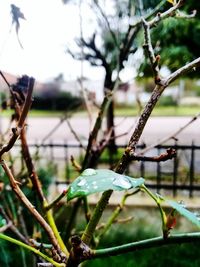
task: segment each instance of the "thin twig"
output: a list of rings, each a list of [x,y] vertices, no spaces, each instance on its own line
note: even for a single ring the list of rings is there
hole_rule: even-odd
[[[0,233],[4,232],[10,228],[12,224],[12,222],[10,221],[5,225],[0,227]]]
[[[73,156],[72,154],[70,158],[72,165],[76,171],[81,172],[82,168],[78,163]]]
[[[66,117],[65,119],[69,128],[71,132],[74,136],[76,140],[79,144],[81,148],[83,148],[86,152],[86,148],[82,143],[77,133],[73,128],[68,118]]]
[[[158,156],[149,157],[143,156],[134,155],[130,155],[130,160],[139,161],[157,162],[163,162],[176,157],[176,150],[171,148],[168,148],[166,152],[161,154]]]
[[[66,196],[68,190],[63,190],[63,192],[51,203],[47,206],[46,205],[45,210],[49,210],[53,208],[54,206],[58,204],[58,203],[62,198]]]

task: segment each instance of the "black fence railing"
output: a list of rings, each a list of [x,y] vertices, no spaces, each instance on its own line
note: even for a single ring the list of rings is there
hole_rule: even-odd
[[[155,162],[139,161],[130,162],[126,174],[135,177],[144,177],[147,185],[158,193],[162,193],[163,190],[172,195],[183,194],[190,197],[200,195],[200,146],[192,143],[191,145],[180,145],[175,143],[174,145],[159,145],[147,152],[144,156],[152,156],[159,155],[167,150],[169,147],[176,150],[176,155],[173,159],[163,162]],[[55,181],[56,185],[69,183],[73,172],[70,159],[72,154],[80,163],[84,156],[84,149],[79,145],[63,143],[64,144],[52,143],[54,142],[46,144],[30,144],[30,147],[33,154],[37,156],[37,160],[42,161],[49,161],[58,164],[58,170],[64,168],[65,170],[64,179],[56,179]],[[105,151],[100,158],[98,168],[112,168],[120,158],[123,150],[126,146],[117,146],[117,152],[115,155],[111,155]],[[146,146],[144,144],[137,146],[137,152],[144,150]]]

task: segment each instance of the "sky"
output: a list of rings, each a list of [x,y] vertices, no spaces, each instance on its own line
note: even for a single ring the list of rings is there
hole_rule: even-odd
[[[62,0],[15,0],[11,1],[5,0],[0,0],[0,70],[8,72],[19,76],[25,74],[35,77],[39,81],[47,81],[55,78],[58,74],[63,73],[66,80],[75,79],[80,76],[81,70],[81,63],[73,60],[71,56],[65,52],[67,46],[74,47],[75,43],[74,38],[80,35],[80,27],[79,16],[77,9],[74,5],[63,5]],[[24,14],[26,20],[20,20],[19,37],[24,49],[21,48],[18,42],[16,35],[15,28],[11,28],[12,22],[10,11],[10,4],[16,4]],[[101,80],[104,76],[104,72],[102,68],[98,68],[90,67],[89,63],[85,62],[83,69],[83,75],[94,80]],[[83,25],[86,35],[92,33],[94,25],[91,22],[91,15],[86,7],[83,7],[84,18]]]

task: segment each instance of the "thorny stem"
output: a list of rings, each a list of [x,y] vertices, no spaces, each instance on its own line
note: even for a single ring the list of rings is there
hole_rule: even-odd
[[[41,252],[37,249],[22,242],[13,238],[8,236],[1,233],[0,234],[0,239],[2,239],[10,242],[15,244],[28,250],[31,251],[37,255],[41,257],[47,261],[53,264],[54,266],[59,267],[65,267],[65,264],[63,263],[59,263],[55,261],[51,258]]]

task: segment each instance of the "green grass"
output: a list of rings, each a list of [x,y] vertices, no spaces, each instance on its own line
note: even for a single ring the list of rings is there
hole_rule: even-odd
[[[155,107],[154,112],[153,110],[152,116],[193,116],[200,112],[200,107],[198,106],[182,106],[178,107],[174,106],[166,106],[168,107],[161,106],[157,106],[159,107]],[[120,107],[115,110],[115,115],[118,116],[138,116],[138,111],[136,108],[126,107]]]
[[[193,116],[200,112],[200,107],[198,106],[182,106],[178,107],[174,106],[166,106],[168,107],[163,106],[159,106],[154,109],[152,116]],[[127,106],[125,107],[116,107],[115,110],[115,115],[118,116],[122,116],[126,117],[133,116],[138,116],[139,114],[138,109],[134,107]],[[51,111],[35,110],[31,110],[29,114],[30,117],[59,117],[63,116],[64,112],[58,111]],[[87,112],[83,110],[79,110],[79,111],[72,112],[73,116],[80,117],[85,117],[87,116]],[[6,117],[11,116],[12,112],[8,110],[2,112],[1,115]],[[96,115],[98,111],[96,109]]]

